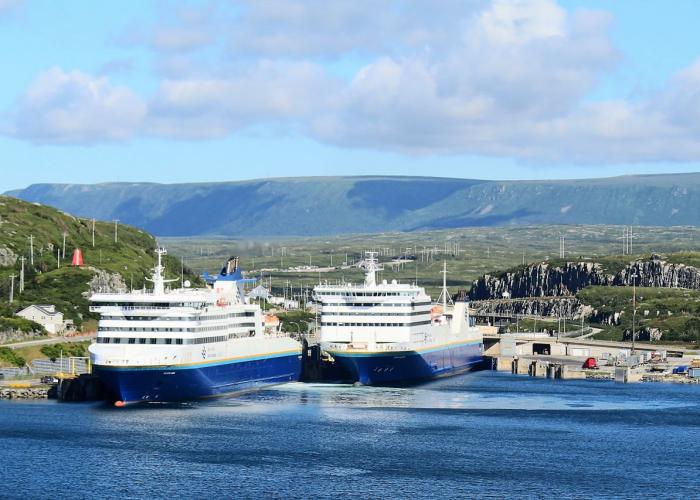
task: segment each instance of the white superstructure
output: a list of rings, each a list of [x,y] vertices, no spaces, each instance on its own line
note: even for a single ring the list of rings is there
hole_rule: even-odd
[[[381,270],[376,259],[376,252],[366,252],[364,263],[366,274],[364,282],[360,285],[346,284],[322,284],[314,288],[314,297],[320,305],[320,338],[322,350],[331,354],[340,352],[369,353],[400,351],[419,351],[443,345],[465,341],[481,341],[480,329],[469,325],[467,305],[463,302],[449,307],[445,299],[443,305],[434,305],[423,288],[412,284],[402,284],[394,280],[377,282],[376,272]]]
[[[299,349],[297,342],[279,333],[265,331],[259,305],[246,303],[239,280],[220,277],[207,289],[165,288],[170,280],[164,280],[162,260],[165,250],[157,249],[158,261],[152,276],[153,289],[119,293],[97,293],[92,296],[90,310],[100,314],[96,343],[90,346],[91,360],[94,366],[111,367],[148,367],[209,364],[231,360],[248,358]],[[237,269],[237,258],[227,262],[229,276],[233,276]]]

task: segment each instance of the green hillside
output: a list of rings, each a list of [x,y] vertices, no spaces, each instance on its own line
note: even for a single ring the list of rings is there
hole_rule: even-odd
[[[634,328],[641,340],[649,340],[649,331],[656,330],[662,334],[661,342],[680,342],[700,346],[700,290],[639,287],[636,291],[636,319]],[[578,292],[577,297],[585,304],[592,306],[597,312],[598,318],[619,313],[619,324],[615,325],[596,324],[605,330],[595,338],[616,340],[629,339],[629,334],[632,330],[633,314],[633,291],[631,287],[621,287],[589,286]]]
[[[116,218],[160,236],[304,236],[502,226],[557,224],[607,224],[657,226],[696,226],[700,209],[700,173],[647,175],[596,179],[541,181],[498,181],[451,178],[370,176],[350,177],[313,177],[262,179],[233,182],[174,184],[138,183],[109,183],[89,185],[65,184],[37,184],[8,193],[19,198],[52,205],[76,214],[108,220]]]
[[[155,262],[156,239],[139,229],[119,224],[115,243],[113,222],[95,221],[95,245],[92,244],[92,220],[75,217],[53,208],[0,195],[0,318],[11,318],[14,312],[27,305],[34,303],[54,304],[68,318],[73,319],[78,327],[86,320],[94,317],[89,313],[87,297],[88,284],[98,269],[120,274],[127,286],[142,287]],[[180,277],[181,263],[175,257],[165,256],[166,274],[170,277]],[[82,249],[84,265],[81,269],[70,266],[74,248]],[[18,290],[22,256],[25,258],[25,289],[23,293]],[[12,274],[16,275],[14,283],[14,301],[10,305],[9,300]],[[64,232],[66,239],[65,261],[63,257],[63,244]],[[11,322],[5,321],[4,325],[12,328]],[[188,279],[195,279],[188,270]],[[31,252],[33,246],[33,265]],[[33,245],[29,245],[32,236]]]

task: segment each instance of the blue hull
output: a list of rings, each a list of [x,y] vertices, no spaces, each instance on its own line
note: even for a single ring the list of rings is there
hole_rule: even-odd
[[[419,382],[438,377],[453,375],[471,370],[481,363],[483,350],[481,343],[476,342],[423,351],[407,351],[388,353],[360,353],[334,352],[330,353],[336,361],[353,375],[354,380],[366,385],[405,385]]]
[[[125,403],[146,402],[173,402],[220,396],[253,390],[276,384],[299,380],[301,368],[300,354],[289,355],[234,362],[232,361],[202,365],[134,368],[95,366],[93,370],[112,394],[114,399]]]

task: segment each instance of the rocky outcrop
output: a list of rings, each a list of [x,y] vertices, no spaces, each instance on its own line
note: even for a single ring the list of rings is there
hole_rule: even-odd
[[[477,316],[504,315],[553,317],[580,318],[582,314],[586,317],[592,316],[593,312],[592,308],[583,304],[577,299],[573,297],[568,297],[559,299],[539,298],[508,300],[484,302],[470,302],[471,313]]]
[[[14,266],[17,261],[18,257],[10,248],[4,247],[0,247],[0,267],[9,267]]]
[[[22,341],[31,340],[44,337],[46,336],[46,332],[42,330],[34,331],[28,331],[26,332],[20,329],[13,329],[11,328],[6,330],[0,331],[0,344],[3,344],[16,341]]]
[[[633,282],[638,286],[647,287],[658,287],[700,289],[700,269],[682,264],[677,264],[666,262],[659,255],[653,254],[649,260],[639,260],[632,263],[615,276],[613,284],[623,286],[631,286]]]
[[[478,300],[508,298],[572,296],[581,289],[590,285],[611,285],[614,277],[603,272],[599,264],[591,262],[567,263],[561,266],[551,266],[546,262],[528,266],[513,272],[507,272],[501,275],[485,275],[474,282],[469,294],[470,300]]]
[[[531,265],[517,270],[496,275],[485,275],[475,281],[469,293],[470,300],[489,300],[507,298],[549,297],[565,297],[574,295],[583,288],[590,285],[617,285],[621,286],[632,285],[633,278],[636,286],[655,287],[676,287],[700,289],[700,270],[695,267],[667,262],[657,255],[652,255],[651,258],[632,262],[619,272],[615,274],[605,272],[600,264],[592,262],[568,262],[562,265],[554,266],[546,262]]]
[[[119,293],[127,291],[127,287],[122,277],[119,273],[112,273],[99,269],[93,268],[95,273],[89,284],[90,293]]]
[[[635,340],[642,341],[660,341],[663,337],[663,332],[659,328],[643,327],[635,331]],[[625,329],[623,333],[623,341],[632,341],[632,333],[631,329]]]

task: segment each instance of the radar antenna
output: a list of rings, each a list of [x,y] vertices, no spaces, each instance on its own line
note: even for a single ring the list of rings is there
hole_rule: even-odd
[[[158,247],[155,251],[158,257],[157,264],[153,269],[152,278],[146,278],[146,280],[151,282],[154,284],[153,289],[153,293],[157,295],[165,293],[165,283],[168,283],[178,281],[178,279],[170,279],[168,280],[164,279],[163,275],[165,268],[162,264],[162,256],[167,254],[166,248]]]

